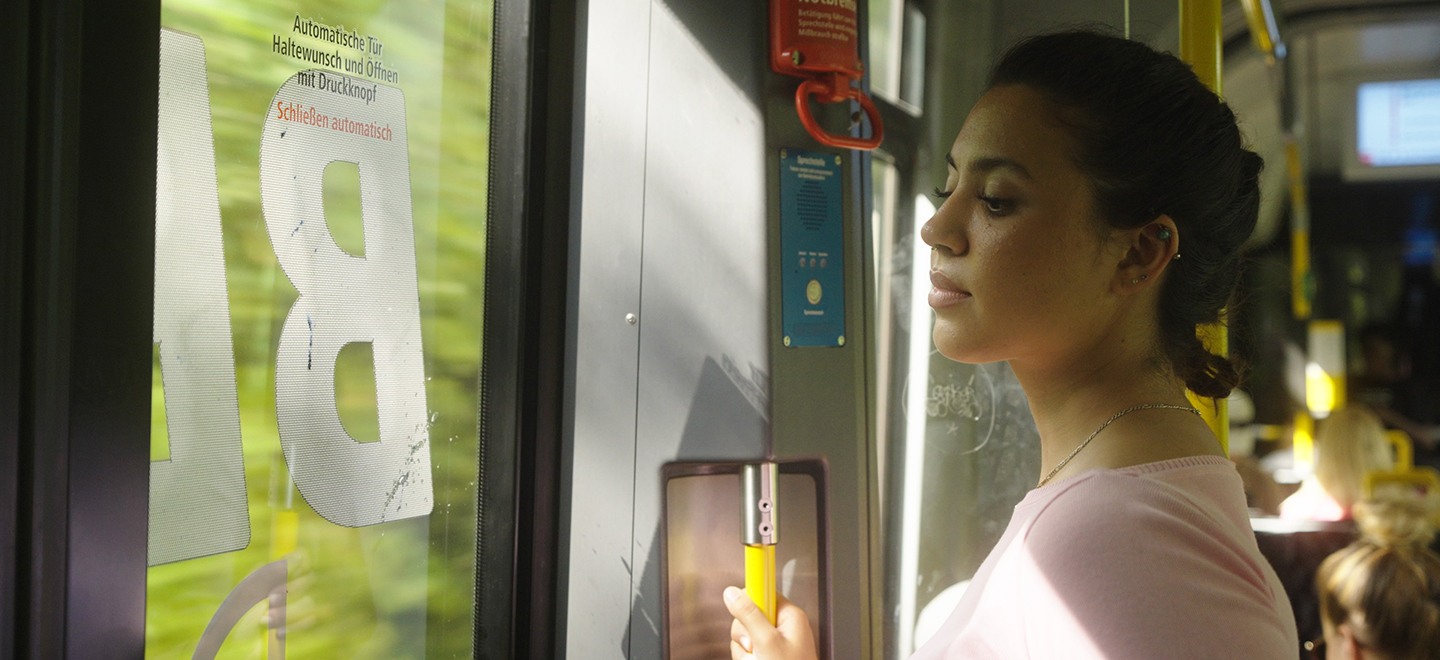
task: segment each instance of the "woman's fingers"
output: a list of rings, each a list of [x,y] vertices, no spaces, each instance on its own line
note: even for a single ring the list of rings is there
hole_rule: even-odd
[[[788,639],[795,639],[802,638],[809,639],[813,637],[807,616],[802,608],[794,604],[782,595],[777,594],[777,628],[782,636]]]
[[[731,586],[725,590],[725,604],[734,618],[731,629],[732,660],[812,660],[816,659],[815,642],[808,619],[803,609],[777,594],[777,614],[778,628],[772,625],[751,599],[744,591]]]
[[[753,652],[753,647],[749,638],[748,633],[741,622],[737,619],[733,619],[731,629],[731,638],[733,642],[737,643],[747,652]]]
[[[724,597],[727,608],[733,617],[742,625],[751,641],[756,644],[764,644],[777,635],[776,627],[772,626],[764,614],[754,602],[743,590],[733,586],[725,588]]]

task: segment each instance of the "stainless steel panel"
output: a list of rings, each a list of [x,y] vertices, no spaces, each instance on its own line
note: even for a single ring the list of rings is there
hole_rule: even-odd
[[[721,12],[684,1],[653,4],[650,37],[644,248],[635,470],[633,606],[630,637],[631,658],[660,658],[659,526],[662,502],[661,465],[674,460],[729,460],[762,458],[767,428],[769,363],[766,339],[766,226],[763,116],[752,99],[759,96],[759,75],[745,75],[763,62],[766,32],[755,7],[728,6]],[[722,38],[747,47],[729,51],[707,47]]]
[[[568,500],[562,498],[569,545],[561,586],[566,590],[561,655],[576,658],[626,658],[625,639],[630,619],[636,399],[638,330],[646,321],[639,309],[647,85],[642,72],[648,69],[649,47],[647,38],[651,9],[650,0],[597,0],[590,2],[581,40],[585,44],[584,105],[578,225],[571,234],[577,261],[571,286],[574,329],[570,379],[574,397],[565,462],[571,468]],[[626,323],[626,314],[637,314],[637,324]]]

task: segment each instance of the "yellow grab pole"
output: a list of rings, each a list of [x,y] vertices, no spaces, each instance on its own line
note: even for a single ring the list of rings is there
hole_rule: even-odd
[[[744,465],[741,469],[741,535],[744,546],[745,578],[745,591],[766,616],[772,625],[777,622],[775,547],[779,540],[778,523],[778,467],[776,463],[768,462]]]
[[[1221,0],[1179,0],[1180,58],[1190,64],[1200,80],[1217,94],[1223,96],[1222,81],[1222,25]],[[1228,405],[1225,399],[1209,400],[1188,392],[1191,401],[1201,412],[1217,437],[1223,450],[1228,454]],[[1222,311],[1219,323],[1197,328],[1197,333],[1208,350],[1222,356],[1228,356],[1228,334],[1226,326],[1226,314]]]
[[[1222,17],[1220,0],[1180,0],[1179,22],[1180,32],[1180,58],[1190,64],[1200,80],[1218,94],[1223,96],[1222,83]]]
[[[772,625],[777,624],[775,557],[775,544],[746,545],[744,547],[745,557],[745,591],[766,616]]]
[[[1272,0],[1242,0],[1242,4],[1254,45],[1265,55],[1268,64],[1273,64],[1286,55],[1286,48],[1281,40],[1275,18]]]
[[[1310,228],[1306,182],[1298,142],[1292,134],[1287,142],[1287,171],[1290,185],[1291,203],[1292,275],[1292,311],[1295,319],[1308,320],[1312,312],[1313,282],[1310,261]]]

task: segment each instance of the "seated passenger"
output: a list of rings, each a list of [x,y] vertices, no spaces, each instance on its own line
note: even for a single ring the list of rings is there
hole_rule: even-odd
[[[1426,517],[1428,510],[1417,497],[1388,496],[1383,499],[1368,500],[1355,505],[1355,516],[1363,533],[1361,539],[1328,557],[1319,569],[1316,581],[1324,630],[1324,639],[1307,645],[1316,658],[1362,660],[1440,660],[1440,556],[1427,546],[1437,531]]]
[[[1351,519],[1350,508],[1360,499],[1364,477],[1368,472],[1392,469],[1394,462],[1384,428],[1377,416],[1364,406],[1352,405],[1335,411],[1322,422],[1314,442],[1315,452],[1314,473],[1305,479],[1300,488],[1280,505],[1280,514],[1282,519],[1334,521]]]

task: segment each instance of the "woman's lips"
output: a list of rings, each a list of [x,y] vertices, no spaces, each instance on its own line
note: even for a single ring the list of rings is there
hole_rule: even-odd
[[[969,292],[962,289],[940,271],[931,269],[930,274],[932,288],[928,295],[928,304],[933,308],[937,309],[952,306],[973,297]]]

